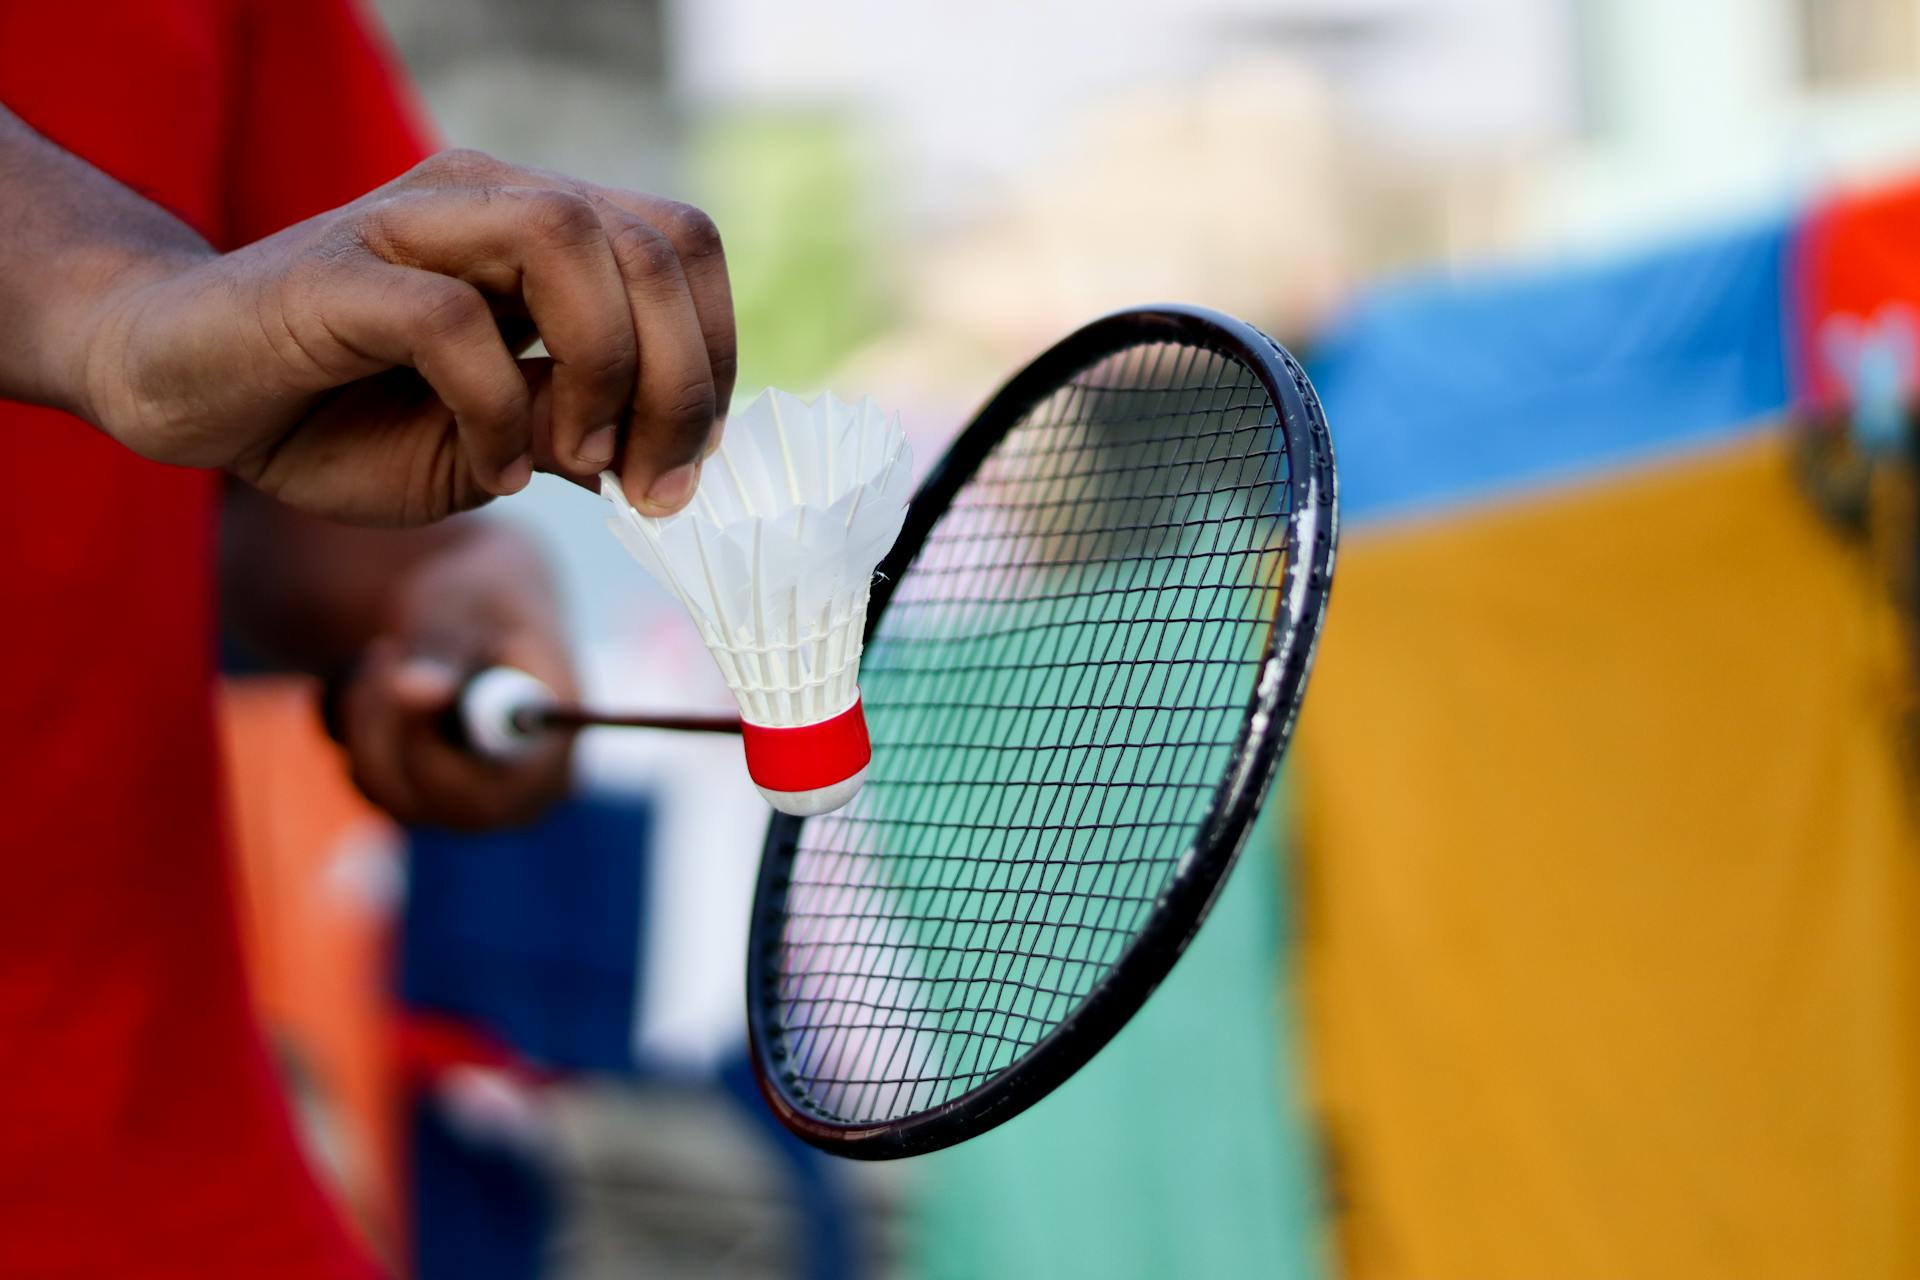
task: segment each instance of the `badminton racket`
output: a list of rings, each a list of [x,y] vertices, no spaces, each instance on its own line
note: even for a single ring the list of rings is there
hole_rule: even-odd
[[[1018,374],[978,413],[916,495],[900,540],[878,571],[860,680],[874,750],[867,784],[844,809],[808,818],[775,815],[765,844],[751,921],[747,995],[752,1056],[765,1095],[785,1126],[812,1144],[850,1157],[891,1158],[942,1148],[1008,1120],[1061,1084],[1113,1037],[1167,974],[1203,921],[1268,795],[1303,695],[1331,584],[1338,518],[1331,441],[1314,391],[1294,358],[1254,327],[1202,308],[1161,306],[1109,315],[1065,339]]]
[[[821,1148],[859,1158],[895,1158],[948,1146],[1008,1120],[1059,1086],[1115,1035],[1167,974],[1202,924],[1268,795],[1303,696],[1332,580],[1337,534],[1336,478],[1326,420],[1299,364],[1255,327],[1202,308],[1162,306],[1117,313],[1085,327],[1036,359],[985,405],[916,495],[900,539],[877,573],[860,681],[874,752],[866,787],[842,810],[803,819],[776,814],[765,842],[750,929],[747,1011],[753,1061],[768,1102],[787,1128]],[[738,732],[734,717],[622,715],[562,704],[526,673],[495,667],[466,684],[449,731],[486,754],[511,757],[545,732],[599,724]]]

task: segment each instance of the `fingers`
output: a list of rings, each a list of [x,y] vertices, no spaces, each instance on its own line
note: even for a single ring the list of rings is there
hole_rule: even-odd
[[[361,264],[351,271],[325,273],[304,299],[335,342],[376,364],[413,366],[453,414],[462,451],[475,482],[487,493],[508,495],[524,487],[531,475],[531,396],[486,299],[471,285],[449,276],[376,262]]]
[[[456,151],[429,161],[358,208],[360,242],[380,260],[460,280],[493,300],[515,299],[553,358],[547,431],[539,452],[565,475],[590,477],[611,464],[619,472],[632,501],[653,515],[671,514],[692,497],[700,461],[716,443],[737,370],[733,309],[724,252],[712,221],[692,206],[503,164],[476,153]],[[475,446],[493,447],[497,427]]]
[[[468,189],[429,190],[399,196],[374,210],[363,238],[375,253],[386,260],[458,278],[494,296],[518,298],[553,360],[552,445],[556,454],[579,471],[607,466],[615,457],[620,425],[633,398],[638,364],[638,346],[625,265],[592,203],[578,192],[550,187],[499,187],[479,195]]]
[[[690,501],[718,414],[717,392],[700,318],[676,245],[655,226],[614,203],[598,197],[593,202],[605,228],[625,283],[634,331],[640,335],[640,359],[631,415],[615,464],[630,499],[647,514],[669,515]]]
[[[441,740],[422,740],[406,758],[410,780],[421,800],[425,823],[467,831],[519,827],[532,822],[567,792],[569,757],[564,734],[555,733],[554,741],[530,757],[507,763],[489,761]]]
[[[373,644],[364,658],[343,703],[343,738],[351,760],[353,780],[365,796],[403,824],[478,830],[525,825],[565,794],[570,778],[569,735],[556,734],[530,757],[509,762],[490,761],[451,741],[443,728],[459,694],[461,670],[439,659],[406,653],[391,637]]]
[[[724,420],[731,400],[738,370],[736,326],[727,263],[719,231],[710,217],[696,207],[655,196],[592,186],[584,188],[596,198],[620,208],[659,229],[674,246],[694,304],[714,386],[718,415]]]
[[[403,756],[408,738],[401,704],[390,693],[401,658],[400,645],[391,639],[381,639],[368,646],[342,700],[342,739],[350,760],[352,780],[365,797],[403,824],[418,824],[424,811]]]
[[[548,572],[538,548],[525,536],[491,522],[476,521],[454,531],[453,539],[393,584],[385,639],[373,645],[342,707],[353,718],[344,731],[364,790],[407,821],[463,829],[517,825],[530,821],[565,793],[569,786],[572,734],[543,734],[530,754],[507,760],[488,758],[457,742],[447,727],[468,679],[488,666],[505,665],[527,671],[565,701],[577,696],[572,666]]]

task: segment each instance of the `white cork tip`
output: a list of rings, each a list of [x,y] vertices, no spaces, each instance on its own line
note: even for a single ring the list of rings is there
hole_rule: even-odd
[[[824,787],[801,791],[778,791],[763,787],[757,788],[772,807],[782,813],[801,817],[816,816],[834,811],[849,803],[863,786],[869,770],[863,766],[858,772],[840,782]]]

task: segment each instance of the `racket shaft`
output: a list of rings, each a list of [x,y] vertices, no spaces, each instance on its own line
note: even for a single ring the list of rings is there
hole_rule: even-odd
[[[738,717],[716,714],[618,713],[567,705],[544,707],[516,712],[515,723],[524,732],[534,732],[601,727],[653,729],[692,732],[740,734],[741,730]]]

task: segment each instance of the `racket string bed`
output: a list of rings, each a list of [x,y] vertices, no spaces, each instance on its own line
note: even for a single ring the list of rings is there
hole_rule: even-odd
[[[1282,581],[1292,466],[1273,401],[1250,370],[1205,347],[1165,343],[1133,346],[1096,362],[1027,412],[961,489],[925,540],[871,639],[862,678],[875,740],[875,772],[852,807],[805,823],[792,854],[784,926],[772,950],[772,998],[781,1035],[771,1049],[792,1095],[822,1119],[879,1124],[955,1100],[1030,1052],[1086,999],[1127,948],[1190,848],[1242,728]]]
[[[996,918],[955,915],[943,923],[964,927],[982,927],[1001,926],[1001,935],[980,945],[973,968],[959,979],[970,986],[977,983],[985,987],[1000,987],[1020,982],[1001,970],[980,975],[979,968],[984,957],[992,954],[996,960],[1018,952],[1019,948],[1008,948],[1004,935],[1010,922]],[[965,897],[983,896],[993,887],[1038,899],[1041,894],[1053,895],[1062,891],[1055,885],[1030,886],[1027,882],[1032,866],[1020,883],[1009,886],[986,886],[971,880],[943,886],[957,890]],[[987,1006],[977,1005],[959,1011],[973,1015],[972,1025],[956,1029],[969,1038],[976,1051],[1013,1040],[1000,1032],[979,1026],[979,1018]],[[1082,936],[1106,926],[1090,923],[1083,918],[1072,920],[1054,918],[1043,921],[1046,926],[1065,924]],[[997,1010],[1002,1022],[1018,1017],[1022,1020],[1042,1020],[1035,1016],[1009,1008]],[[880,1030],[903,1029],[924,1030],[925,1024],[897,1024],[882,1022],[871,1025]],[[972,1079],[977,1073],[962,1066],[953,1073],[957,1079]],[[915,1081],[929,1084],[936,1078],[915,1076]],[[1125,898],[1133,895],[1100,895],[1101,899]],[[1029,933],[1036,922],[1027,918],[1024,922]],[[868,977],[880,976],[877,970],[861,975]],[[1025,957],[1028,964],[1035,958],[1030,953]],[[846,1023],[845,1027],[858,1027],[858,1023]],[[956,1011],[950,1008],[941,1010],[944,1014]],[[896,1052],[902,1046],[896,1042]],[[1096,899],[1083,893],[1091,901]]]

